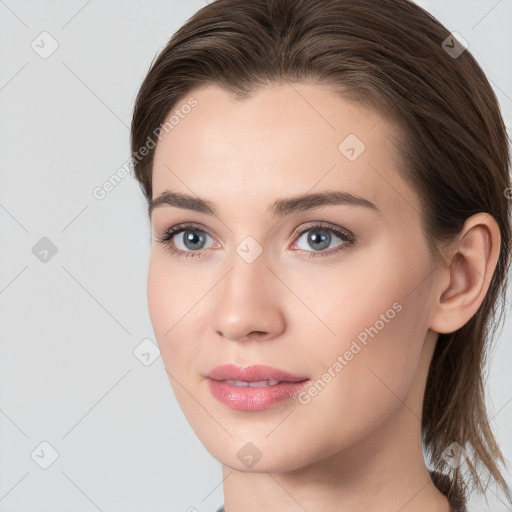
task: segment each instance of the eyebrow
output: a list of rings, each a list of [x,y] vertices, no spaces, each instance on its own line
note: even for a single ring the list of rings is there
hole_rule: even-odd
[[[366,199],[347,192],[337,191],[326,191],[318,193],[306,194],[293,197],[278,199],[266,209],[273,216],[283,217],[290,214],[330,205],[347,205],[364,207],[379,211],[376,205]],[[148,208],[148,212],[150,217],[155,209],[159,208],[165,205],[194,211],[219,217],[216,205],[210,201],[199,197],[168,190],[163,191],[160,195],[150,201]]]

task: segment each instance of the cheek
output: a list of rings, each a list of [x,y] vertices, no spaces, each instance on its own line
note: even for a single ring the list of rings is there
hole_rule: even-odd
[[[167,275],[163,271],[163,266],[161,262],[155,255],[154,249],[152,251],[149,264],[147,283],[147,290],[148,308],[153,328],[158,341],[162,340],[167,330],[172,326],[173,318],[173,301],[176,295],[171,292],[170,281]]]
[[[415,302],[398,296],[402,310],[389,308],[396,302],[397,296],[392,292],[388,297],[373,297],[377,305],[381,300],[382,308],[377,307],[356,318],[342,316],[339,325],[341,331],[343,321],[347,332],[357,333],[353,336],[339,335],[335,342],[326,343],[318,342],[314,351],[304,346],[304,353],[309,353],[309,365],[313,368],[311,385],[300,398],[300,404],[294,416],[296,424],[306,424],[308,428],[295,433],[304,445],[311,444],[310,432],[317,432],[314,442],[319,453],[327,455],[334,450],[344,449],[377,431],[406,402],[417,372],[422,346],[422,335]],[[378,317],[381,313],[386,314],[388,310],[388,323]]]
[[[180,270],[180,266],[170,262],[169,256],[161,253],[159,249],[153,249],[150,258],[147,280],[147,295],[149,315],[165,366],[170,371],[188,367],[199,351],[199,334],[195,332],[201,308],[201,298],[207,293],[207,283],[201,283],[197,276]]]
[[[202,266],[200,272],[197,265],[178,262],[175,257],[168,254],[165,249],[158,246],[153,246],[150,257],[147,280],[147,295],[149,312],[157,337],[170,336],[174,330],[174,326],[184,323],[192,324],[190,318],[196,316],[207,293],[209,285],[206,279],[197,278],[199,274],[205,275],[206,270]]]
[[[329,340],[318,341],[310,361],[315,365],[315,379],[312,387],[307,389],[308,395],[303,395],[304,413],[328,425],[336,425],[341,439],[355,439],[371,431],[406,399],[418,370],[424,342],[428,329],[428,289],[418,285],[426,275],[427,261],[421,264],[420,259],[414,264],[392,264],[393,258],[387,264],[368,266],[356,278],[348,277],[331,298],[330,303],[320,314],[337,334]]]

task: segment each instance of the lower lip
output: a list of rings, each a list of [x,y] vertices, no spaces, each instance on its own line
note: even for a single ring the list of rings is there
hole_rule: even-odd
[[[258,411],[267,409],[284,400],[294,397],[306,385],[309,380],[294,383],[288,382],[279,383],[273,386],[258,387],[240,386],[232,385],[222,381],[208,379],[208,385],[210,390],[214,397],[222,403],[235,410]]]

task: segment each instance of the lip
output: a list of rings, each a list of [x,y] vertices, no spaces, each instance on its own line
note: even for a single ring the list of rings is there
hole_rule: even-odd
[[[308,379],[308,377],[294,375],[283,370],[263,365],[253,365],[242,367],[232,364],[218,366],[213,368],[207,375],[210,379],[219,381],[222,380],[237,380],[251,382],[273,379],[283,382],[291,382],[289,383],[299,382]]]
[[[310,379],[306,377],[294,375],[283,370],[263,365],[256,365],[241,367],[231,364],[214,367],[209,373],[207,381],[210,392],[220,402],[235,410],[258,411],[267,409],[282,401],[295,397]],[[279,381],[279,383],[269,386],[239,386],[223,381],[234,380],[250,382],[257,382],[271,379]]]

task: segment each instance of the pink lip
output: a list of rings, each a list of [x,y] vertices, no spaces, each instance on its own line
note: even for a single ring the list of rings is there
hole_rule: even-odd
[[[296,396],[309,380],[307,377],[297,376],[285,371],[267,366],[257,365],[242,367],[231,365],[216,366],[207,376],[209,389],[213,396],[222,403],[235,410],[258,411],[266,409],[282,401]],[[256,382],[271,379],[281,381],[273,386],[259,386],[255,387],[239,386],[225,382],[225,380],[236,380],[250,382]]]
[[[283,370],[263,365],[255,365],[240,367],[233,364],[228,364],[215,367],[206,376],[214,380],[237,380],[251,382],[273,379],[285,382],[301,382],[309,377],[297,376]]]

